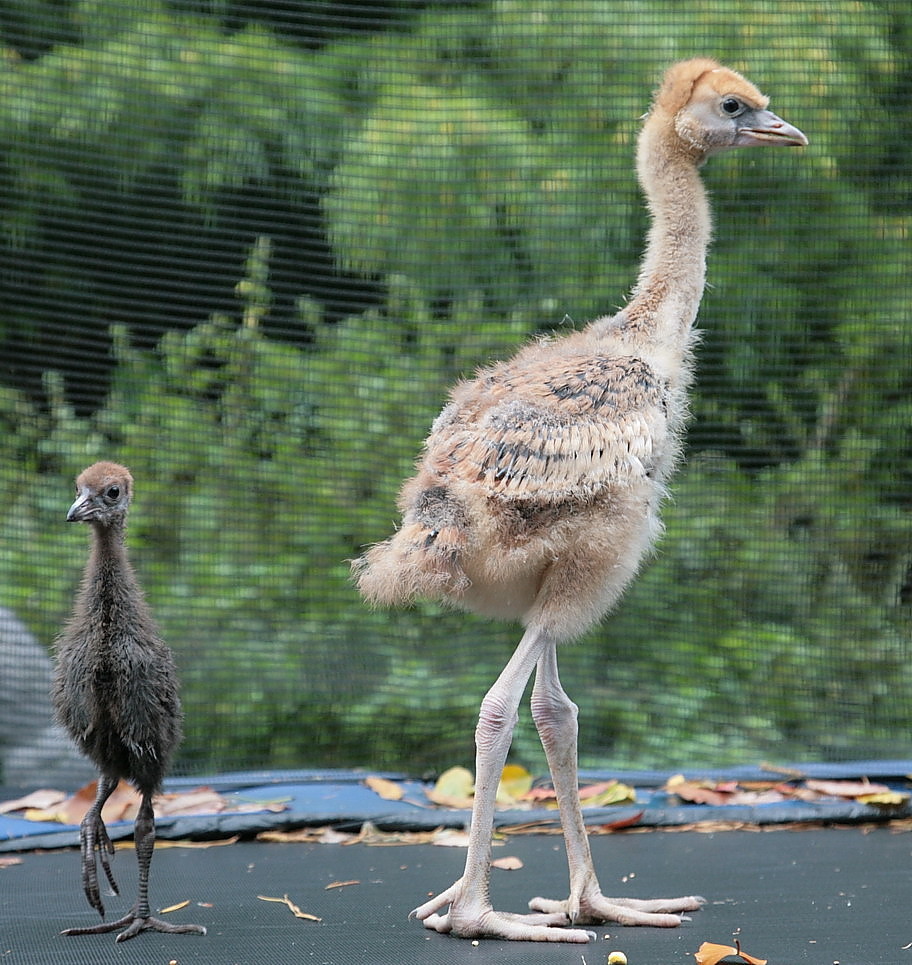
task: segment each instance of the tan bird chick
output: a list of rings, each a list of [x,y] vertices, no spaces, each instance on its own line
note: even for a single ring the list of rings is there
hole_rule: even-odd
[[[679,457],[687,410],[686,392],[692,377],[693,324],[705,285],[705,258],[711,232],[710,207],[697,169],[710,155],[733,147],[806,145],[806,136],[767,109],[768,99],[741,75],[706,58],[677,63],[668,70],[639,136],[636,168],[653,219],[638,282],[628,305],[615,315],[598,318],[578,333],[529,344],[510,360],[489,366],[458,386],[432,428],[416,473],[400,491],[401,527],[390,539],[371,548],[353,567],[361,593],[374,604],[400,605],[421,597],[446,601],[474,612],[522,622],[526,630],[511,659],[482,702],[476,733],[476,789],[465,872],[459,880],[413,912],[427,927],[465,937],[585,942],[592,936],[586,929],[558,927],[613,922],[631,925],[673,926],[702,904],[700,897],[647,900],[605,898],[596,877],[579,803],[577,773],[577,709],[559,684],[557,646],[580,635],[614,606],[661,531],[659,512],[667,481]],[[509,750],[521,695],[533,670],[532,716],[543,744],[559,803],[569,865],[570,898],[531,901],[532,915],[495,912],[487,895],[496,788]]]

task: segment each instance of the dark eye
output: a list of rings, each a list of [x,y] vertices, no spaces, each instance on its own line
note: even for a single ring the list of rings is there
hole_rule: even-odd
[[[721,104],[723,112],[729,116],[735,116],[742,112],[745,106],[735,97],[726,97]]]
[[[116,501],[120,495],[120,487],[116,485],[111,485],[107,490],[105,494],[106,498],[112,501]]]

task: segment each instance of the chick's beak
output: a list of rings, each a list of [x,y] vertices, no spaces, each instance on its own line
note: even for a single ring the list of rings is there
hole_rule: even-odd
[[[80,494],[69,509],[66,518],[68,522],[81,522],[89,520],[93,514],[93,507],[90,498],[87,494]]]
[[[739,127],[736,144],[740,146],[761,146],[770,145],[793,146],[807,146],[808,140],[804,133],[768,110],[758,110],[744,116],[744,123]]]

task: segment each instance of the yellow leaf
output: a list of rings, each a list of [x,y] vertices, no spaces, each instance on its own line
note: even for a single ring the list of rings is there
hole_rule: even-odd
[[[401,800],[404,794],[404,791],[401,785],[393,781],[378,777],[371,776],[366,778],[364,783],[372,790],[382,798],[386,800]]]
[[[908,799],[910,795],[899,792],[889,791],[884,792],[868,794],[860,796],[856,799],[861,803],[885,806],[896,806],[904,804]]]
[[[634,788],[617,780],[613,780],[581,790],[580,795],[582,806],[605,806],[623,803],[632,803],[636,801],[636,793]]]
[[[457,766],[449,769],[440,775],[433,789],[426,791],[426,796],[433,802],[445,807],[462,808],[471,808],[474,791],[474,779],[472,773],[466,768]]]
[[[509,804],[514,803],[528,793],[532,786],[533,780],[532,775],[524,768],[518,765],[506,765],[503,769],[497,792],[497,801],[501,804]]]
[[[160,913],[164,914],[179,910],[186,907],[190,904],[189,900],[185,900],[183,901],[165,908],[161,909]]]

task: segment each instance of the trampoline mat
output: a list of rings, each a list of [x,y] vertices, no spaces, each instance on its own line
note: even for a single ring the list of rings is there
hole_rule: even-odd
[[[20,863],[1,869],[0,957],[18,965],[131,962],[140,965],[323,963],[329,965],[372,963],[535,963],[603,965],[612,949],[624,951],[631,965],[690,964],[703,941],[733,944],[773,965],[870,965],[912,962],[912,925],[909,918],[912,836],[891,825],[766,830],[625,832],[592,836],[593,853],[605,892],[617,896],[651,896],[702,893],[708,904],[678,929],[601,927],[597,944],[575,945],[465,941],[434,933],[407,917],[411,907],[450,884],[462,871],[464,849],[426,845],[386,846],[244,841],[213,847],[164,847],[156,851],[152,871],[152,909],[189,901],[187,908],[168,914],[168,919],[206,925],[207,936],[144,934],[120,946],[111,935],[63,937],[60,929],[98,921],[81,893],[78,853],[72,850],[17,852]],[[496,908],[521,912],[532,895],[566,895],[566,868],[560,836],[517,833],[496,846],[495,857],[514,856],[523,863],[517,871],[494,870],[491,892]],[[116,854],[113,864],[123,895],[106,899],[109,919],[121,916],[132,902],[136,868],[132,851]],[[286,905],[257,898],[286,896],[314,921],[295,917]]]

